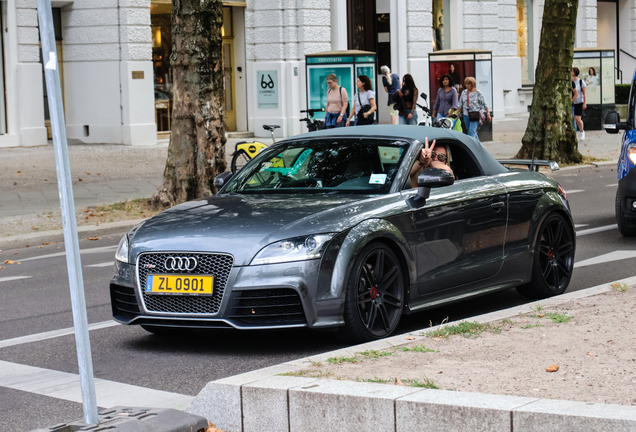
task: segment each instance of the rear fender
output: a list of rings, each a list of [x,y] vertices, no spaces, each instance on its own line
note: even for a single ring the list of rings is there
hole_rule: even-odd
[[[268,146],[264,144],[259,142],[243,142],[245,143],[240,143],[236,145],[236,149],[235,153],[242,150],[247,153],[250,158],[254,157],[263,149]]]
[[[412,253],[407,241],[398,228],[386,220],[378,219],[370,219],[359,224],[350,230],[343,242],[338,254],[331,280],[330,289],[323,298],[339,298],[343,297],[352,266],[359,252],[369,243],[375,240],[381,239],[391,242],[399,248],[401,255],[399,253],[397,257],[405,262],[410,282],[414,281],[416,277],[415,258]]]
[[[535,208],[530,227],[529,234],[529,238],[534,240],[531,245],[531,249],[533,252],[538,240],[539,229],[547,217],[555,212],[560,213],[565,218],[574,233],[574,224],[570,212],[565,205],[558,193],[552,191],[545,194],[540,200]],[[574,236],[574,243],[576,243],[576,236]]]

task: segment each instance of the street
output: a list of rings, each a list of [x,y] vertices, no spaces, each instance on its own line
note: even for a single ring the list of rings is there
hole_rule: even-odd
[[[113,324],[108,289],[116,246],[124,232],[100,236],[100,240],[80,240],[82,262],[89,324],[98,325],[90,333],[95,377],[115,387],[125,383],[138,393],[138,405],[143,406],[146,399],[157,395],[153,390],[194,397],[209,381],[342,347],[332,334],[296,330],[292,331],[244,332],[225,330],[185,332],[181,337],[169,338],[152,335],[137,326],[128,327]],[[1,251],[0,262],[11,260],[17,264],[6,264],[0,276],[0,383],[0,431],[18,431],[47,426],[82,417],[82,404],[65,399],[63,388],[58,394],[43,395],[37,391],[37,386],[10,378],[2,369],[13,367],[26,372],[39,371],[38,381],[53,371],[78,374],[67,271],[63,243]],[[576,226],[577,244],[574,275],[568,293],[633,275],[636,241],[621,236],[615,225],[614,202],[617,184],[615,164],[592,168],[588,166],[560,171],[551,174],[566,190]],[[526,301],[514,289],[404,317],[396,333],[407,332],[438,323],[447,317],[452,321],[468,319],[472,316],[521,304]],[[70,328],[61,335],[46,333]]]

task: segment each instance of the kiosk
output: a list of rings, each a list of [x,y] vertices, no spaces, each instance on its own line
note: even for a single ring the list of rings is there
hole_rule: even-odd
[[[353,50],[331,51],[310,54],[306,55],[306,73],[307,109],[316,109],[325,108],[327,104],[327,94],[328,86],[326,82],[326,77],[333,72],[338,78],[338,84],[346,90],[349,97],[349,103],[352,104],[352,97],[357,90],[355,83],[358,75],[367,75],[375,86],[376,78],[376,54],[372,52]],[[324,119],[325,113],[316,113],[315,118]]]
[[[608,112],[615,110],[615,50],[596,48],[574,48],[573,67],[577,67],[580,71],[579,78],[583,80],[587,85],[587,108],[583,112],[582,119],[585,126],[585,130],[601,130],[604,118]]]
[[[464,89],[464,78],[469,77],[475,77],[477,84],[477,88],[481,91],[494,119],[492,65],[492,52],[483,50],[457,49],[459,50],[442,50],[429,53],[429,105],[431,109],[434,104],[440,84],[441,77],[446,74],[452,75],[449,66],[454,65],[454,72],[459,81],[454,83],[458,91],[458,99]],[[492,141],[492,124],[485,119],[478,130],[479,141]]]

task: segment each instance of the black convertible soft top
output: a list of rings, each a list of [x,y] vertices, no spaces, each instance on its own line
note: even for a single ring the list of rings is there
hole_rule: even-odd
[[[508,172],[508,170],[495,159],[484,149],[483,145],[471,137],[459,132],[445,129],[410,125],[371,125],[367,126],[360,126],[322,130],[298,135],[288,138],[283,141],[309,138],[330,137],[330,136],[358,138],[367,136],[377,138],[402,138],[410,141],[417,140],[423,143],[428,136],[430,142],[435,139],[452,139],[464,145],[469,151],[473,153],[483,169],[485,175],[494,175]]]

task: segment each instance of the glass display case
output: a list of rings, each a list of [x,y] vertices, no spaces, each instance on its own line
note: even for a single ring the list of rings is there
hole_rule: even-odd
[[[615,67],[615,54],[614,50],[608,50],[597,48],[574,48],[573,66],[579,69],[579,79],[583,80],[586,84],[586,99],[587,107],[583,112],[582,119],[585,125],[585,130],[601,130],[606,113],[615,109],[615,83],[614,79]]]

